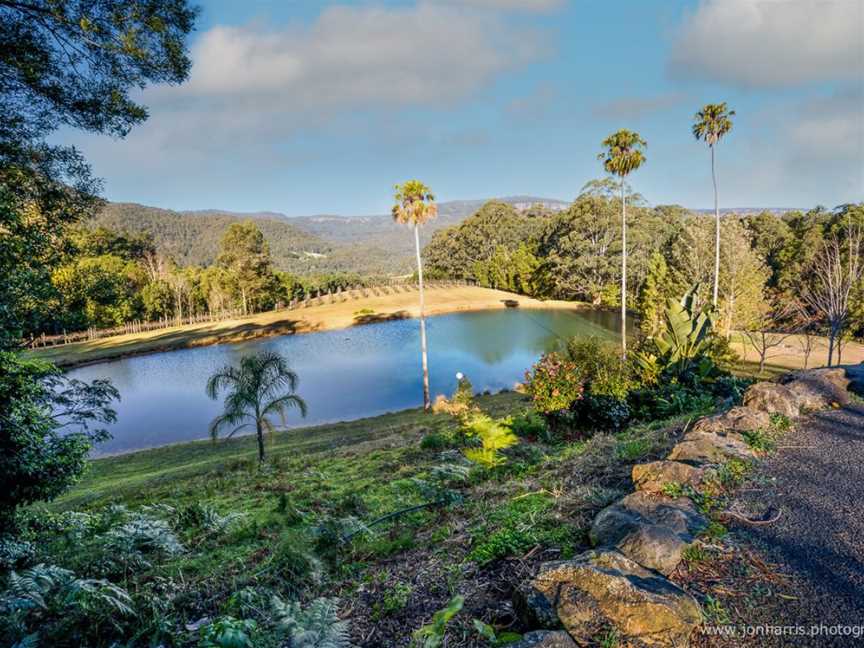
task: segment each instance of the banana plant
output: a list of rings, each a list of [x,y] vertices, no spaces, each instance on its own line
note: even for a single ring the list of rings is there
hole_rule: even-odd
[[[646,378],[650,382],[658,380],[663,373],[679,378],[695,369],[703,380],[713,371],[713,365],[704,355],[710,343],[710,337],[716,318],[716,312],[708,307],[696,308],[696,299],[697,285],[692,288],[680,299],[668,299],[664,314],[664,329],[652,339],[657,353],[644,353],[636,356]]]

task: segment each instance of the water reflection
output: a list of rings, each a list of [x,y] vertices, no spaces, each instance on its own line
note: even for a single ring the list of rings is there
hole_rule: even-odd
[[[221,410],[221,403],[208,400],[203,390],[208,377],[224,364],[236,364],[242,356],[267,348],[285,355],[301,378],[298,392],[309,405],[309,417],[304,420],[294,413],[289,423],[296,426],[359,418],[420,405],[422,394],[417,320],[400,320],[320,333],[262,339],[239,344],[204,347],[129,358],[73,370],[72,376],[83,379],[110,378],[123,396],[118,408],[118,422],[111,428],[114,438],[98,447],[97,454],[114,453],[207,437],[208,422]],[[441,316],[428,319],[430,380],[432,394],[449,393],[455,388],[457,370],[467,374],[477,390],[494,390],[513,386],[542,352],[558,347],[570,336],[596,336],[615,341],[619,321],[614,313],[600,311],[580,312],[513,309]]]

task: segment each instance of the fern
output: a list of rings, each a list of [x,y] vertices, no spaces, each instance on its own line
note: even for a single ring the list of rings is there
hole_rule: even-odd
[[[287,648],[354,648],[350,641],[349,623],[338,618],[338,599],[318,598],[311,602],[307,608],[303,609],[298,602],[284,602],[274,595],[272,602],[274,617],[278,629],[287,640]]]
[[[52,565],[46,565],[41,563],[20,573],[11,570],[9,576],[8,589],[0,598],[0,606],[12,610],[27,610],[36,607],[47,609],[46,596],[53,591],[67,584],[74,579],[74,572]]]
[[[123,616],[134,616],[131,597],[124,589],[106,580],[100,579],[74,579],[66,587],[64,593],[64,602],[68,605],[73,605],[85,613],[116,614]]]
[[[468,437],[479,439],[482,445],[480,448],[471,448],[464,451],[465,457],[490,469],[503,463],[506,459],[499,451],[518,443],[518,438],[508,426],[484,414],[477,414],[468,419],[465,425],[465,432]]]
[[[13,627],[20,638],[15,646],[22,648],[38,645],[38,633],[25,634],[32,619],[30,613],[34,611],[48,611],[53,615],[68,617],[74,614],[83,614],[89,623],[95,617],[110,618],[113,623],[116,616],[134,616],[131,597],[124,589],[105,580],[78,579],[72,571],[53,565],[39,564],[20,573],[10,571],[7,589],[0,594],[0,617],[12,622],[6,628]]]
[[[137,515],[127,522],[118,527],[112,529],[103,536],[102,541],[109,557],[109,562],[119,562],[124,565],[147,569],[150,565],[144,555],[153,553],[168,556],[178,555],[183,552],[184,548],[166,522],[141,515]]]

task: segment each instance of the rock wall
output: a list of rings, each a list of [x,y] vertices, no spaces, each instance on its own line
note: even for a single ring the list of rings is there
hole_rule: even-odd
[[[848,404],[850,380],[844,367],[790,373],[777,383],[762,382],[752,385],[744,395],[742,406],[697,421],[664,460],[635,465],[632,474],[635,491],[602,510],[595,518],[589,536],[595,548],[570,560],[545,563],[535,578],[521,586],[514,604],[528,626],[550,632],[533,633],[537,641],[526,646],[565,646],[567,636],[581,646],[589,643],[607,628],[614,627],[622,639],[648,646],[685,646],[703,618],[697,600],[666,578],[678,567],[685,549],[709,522],[686,497],[672,498],[663,494],[665,484],[674,483],[696,487],[718,465],[731,459],[752,460],[757,457],[741,433],[769,427],[772,413],[793,419],[812,411]]]

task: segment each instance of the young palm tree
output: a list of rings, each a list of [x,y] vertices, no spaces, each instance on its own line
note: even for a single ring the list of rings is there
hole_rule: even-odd
[[[706,104],[695,116],[695,121],[692,127],[692,131],[697,140],[703,140],[708,144],[711,154],[711,168],[714,191],[715,233],[715,264],[713,294],[713,306],[717,308],[718,296],[720,257],[720,219],[718,201],[718,192],[715,168],[715,147],[721,138],[731,130],[733,124],[731,118],[736,113],[727,109],[727,104],[723,102],[718,104]]]
[[[273,352],[263,352],[242,358],[239,367],[225,366],[210,377],[206,388],[208,396],[215,400],[224,387],[228,392],[224,402],[225,412],[213,420],[210,426],[211,437],[216,440],[221,429],[226,426],[234,426],[227,438],[244,428],[254,426],[256,430],[260,463],[265,460],[264,431],[272,432],[274,428],[270,420],[272,414],[278,414],[284,426],[287,409],[298,408],[302,416],[306,417],[307,409],[305,401],[295,393],[298,382],[298,375],[291,370],[283,357]]]
[[[420,326],[423,381],[424,410],[428,412],[431,408],[427,354],[426,331],[425,325],[423,273],[419,239],[419,227],[426,222],[437,216],[437,206],[434,202],[435,198],[428,187],[418,180],[409,180],[403,184],[395,186],[395,204],[392,209],[392,214],[396,223],[413,225],[415,243],[416,259],[418,272],[420,303]]]
[[[621,332],[622,358],[626,359],[627,352],[626,333],[626,300],[627,258],[625,177],[630,173],[640,167],[646,160],[643,150],[647,145],[638,133],[625,129],[621,129],[604,140],[601,145],[606,149],[597,156],[602,161],[606,171],[620,177],[620,190],[622,210],[622,261],[621,284]]]

